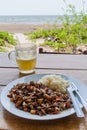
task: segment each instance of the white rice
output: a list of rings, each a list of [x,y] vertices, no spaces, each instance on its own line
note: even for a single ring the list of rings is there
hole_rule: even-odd
[[[47,86],[51,89],[62,92],[64,92],[62,93],[66,92],[66,88],[69,84],[69,81],[64,79],[60,76],[56,75],[45,75],[47,76],[43,76],[38,82],[39,83],[41,83]]]

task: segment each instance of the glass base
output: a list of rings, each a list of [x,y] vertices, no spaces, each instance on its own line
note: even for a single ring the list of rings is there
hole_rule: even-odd
[[[26,70],[28,71],[23,70],[19,70],[20,73],[23,74],[28,74],[35,73],[35,71],[33,70]]]

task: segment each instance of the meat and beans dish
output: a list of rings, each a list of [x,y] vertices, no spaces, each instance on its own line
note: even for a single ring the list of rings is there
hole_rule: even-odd
[[[48,114],[56,114],[61,112],[67,109],[72,107],[72,103],[68,95],[68,93],[62,93],[57,91],[57,92],[42,84],[43,83],[39,83],[32,81],[28,83],[20,83],[16,85],[10,90],[8,95],[7,96],[9,97],[11,101],[15,103],[16,108],[19,108],[17,109],[23,110],[32,114],[38,115],[42,116]]]

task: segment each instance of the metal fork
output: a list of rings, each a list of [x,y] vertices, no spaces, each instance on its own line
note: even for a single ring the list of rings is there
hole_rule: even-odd
[[[75,95],[74,95],[73,91],[76,91],[72,88],[72,84],[71,83],[69,87],[67,87],[67,89],[69,93],[74,107],[77,117],[84,117],[84,114],[79,104],[76,99]]]
[[[76,85],[72,82],[71,84],[72,84],[73,91],[75,92],[79,100],[87,112],[87,103],[80,94],[78,89]]]

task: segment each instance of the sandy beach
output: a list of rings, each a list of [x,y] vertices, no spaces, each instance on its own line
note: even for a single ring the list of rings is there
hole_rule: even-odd
[[[34,42],[30,40],[29,37],[27,37],[24,33],[30,32],[34,31],[39,28],[42,29],[40,28],[45,29],[52,29],[56,27],[57,28],[62,27],[62,25],[53,25],[45,24],[47,25],[43,24],[45,25],[40,24],[34,25],[36,24],[32,25],[34,24],[8,24],[4,23],[6,24],[2,23],[4,24],[0,24],[0,31],[6,31],[10,33],[13,33],[13,35],[16,41],[17,39],[18,43],[27,43],[25,42],[29,43]],[[35,41],[35,42],[39,50],[40,47],[43,48],[44,51],[45,52],[53,52],[56,51],[52,48],[48,46],[44,46],[44,47],[41,45],[43,44],[45,39],[41,38],[40,38]],[[7,46],[1,48],[4,48],[8,51],[14,50],[14,46],[10,45],[8,48],[8,44]],[[86,49],[87,51],[86,47],[87,48],[86,46],[82,46],[78,47],[82,50],[83,53]]]
[[[40,28],[47,29],[51,29],[55,27],[52,25],[46,25],[48,24],[44,25],[46,24],[42,25],[37,24],[39,25],[37,25],[33,24],[35,25],[31,24],[0,24],[0,31],[6,31],[10,33],[13,33],[14,38],[19,42],[17,43],[24,43],[29,42],[27,43],[33,42],[25,35],[24,34],[24,33],[29,32],[35,31],[36,29]],[[44,39],[40,38],[42,39],[37,39],[35,42],[38,48],[42,43],[43,45]],[[10,47],[3,47],[8,51],[14,50],[14,46],[11,45]],[[50,51],[54,51],[49,47],[44,47],[44,50],[47,51],[47,50]]]
[[[55,26],[56,25],[43,24],[44,25],[40,24],[33,24],[35,25],[31,24],[0,24],[0,31],[6,31],[12,33],[20,33],[31,32],[37,29],[38,28],[51,29],[55,27]],[[59,25],[57,26],[56,27],[62,27]]]

